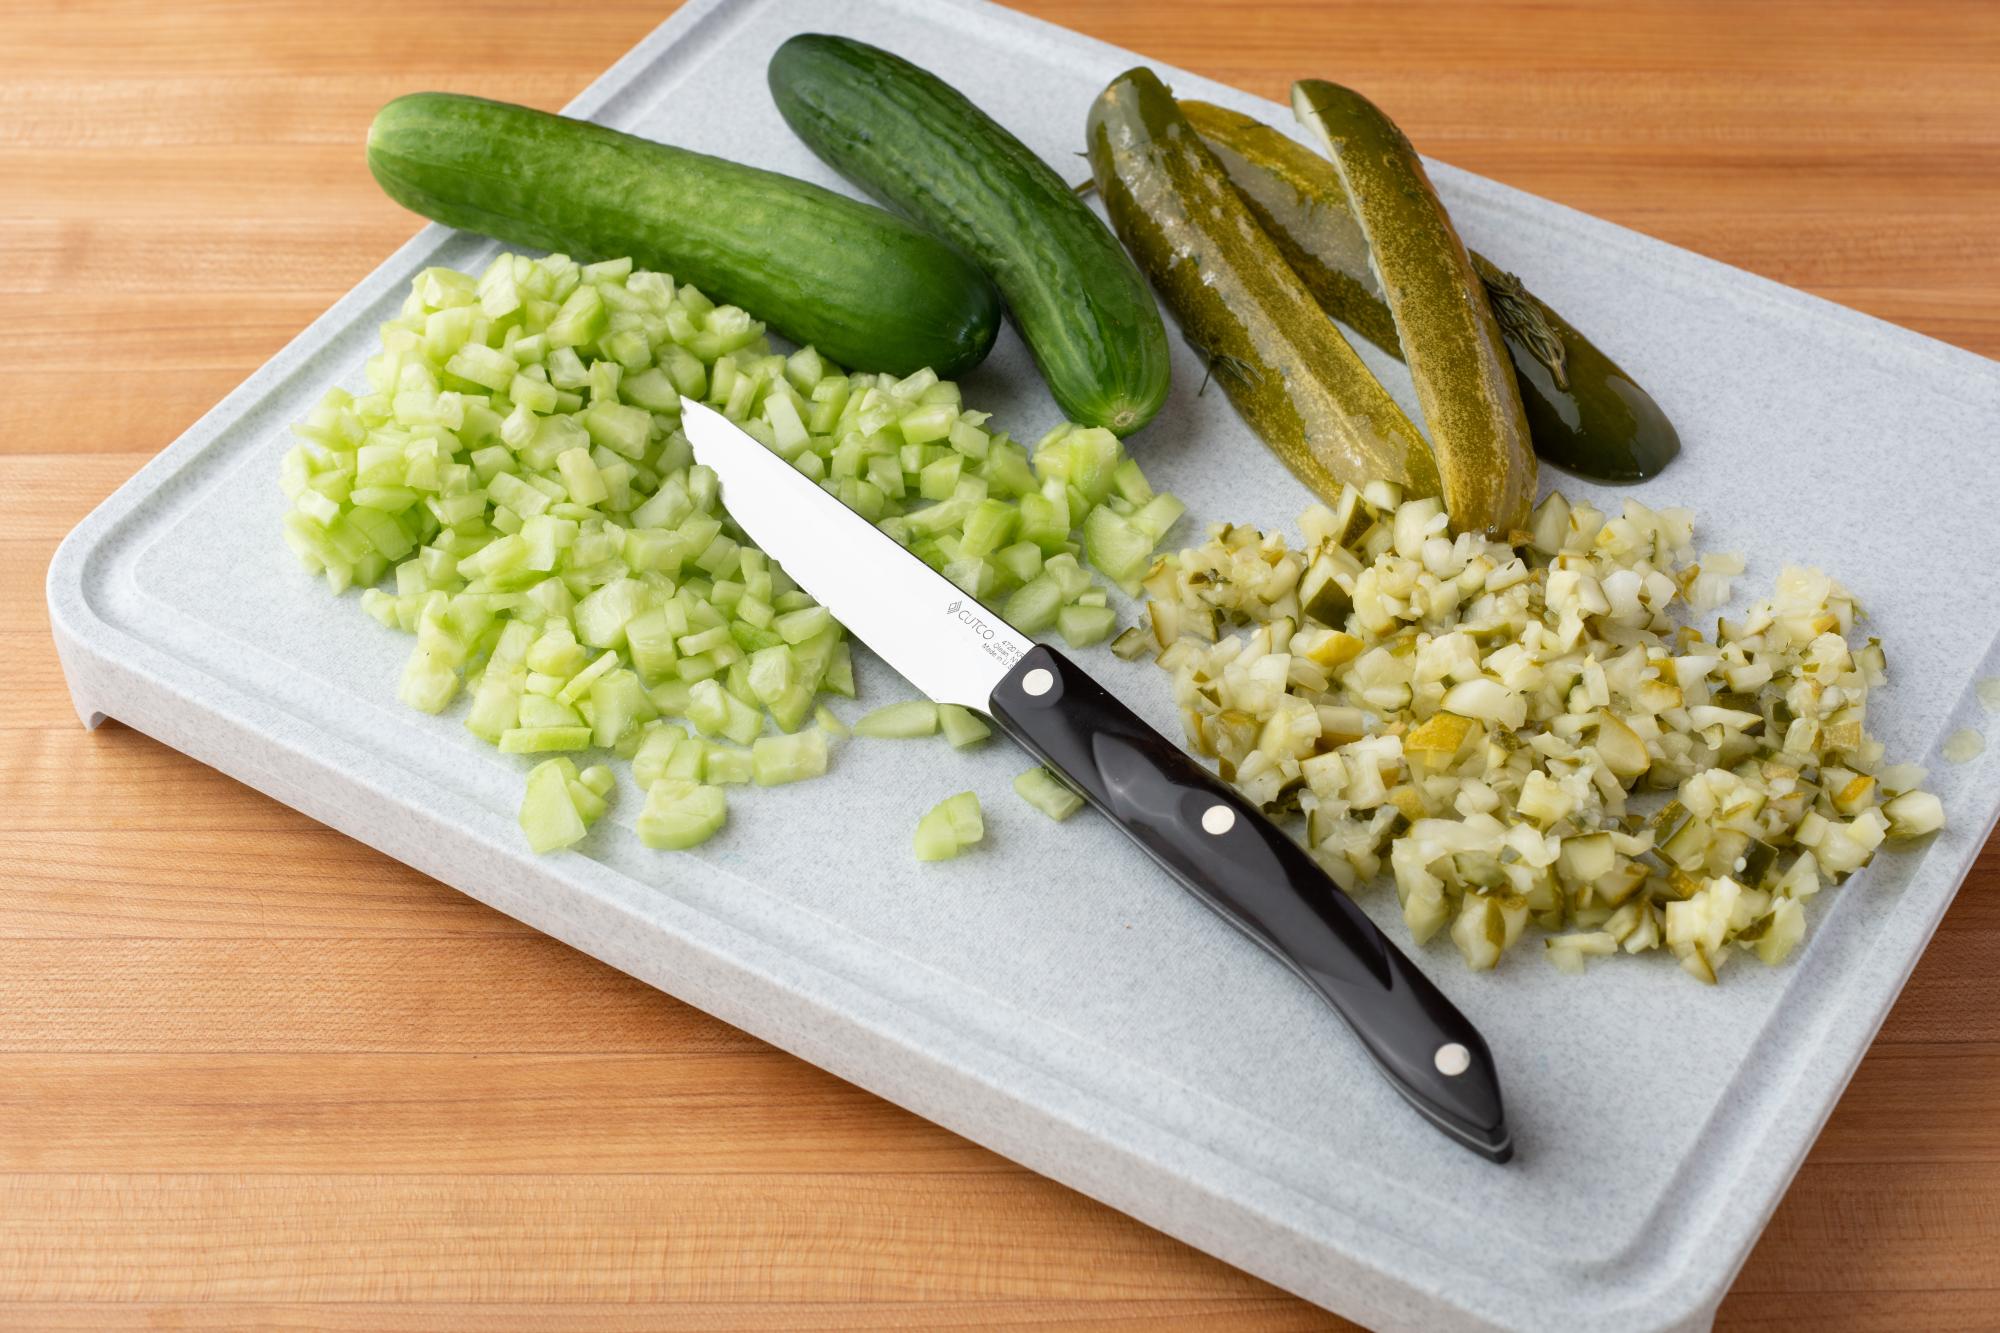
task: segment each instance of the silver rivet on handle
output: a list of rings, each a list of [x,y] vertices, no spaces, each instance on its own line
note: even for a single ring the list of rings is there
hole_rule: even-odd
[[[1046,694],[1052,689],[1054,682],[1052,673],[1044,668],[1036,668],[1025,674],[1022,680],[1022,688],[1029,696],[1041,696]]]

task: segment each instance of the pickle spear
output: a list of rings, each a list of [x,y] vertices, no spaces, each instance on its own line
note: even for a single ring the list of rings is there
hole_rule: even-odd
[[[1304,80],[1293,84],[1292,103],[1296,117],[1319,137],[1331,158],[1373,260],[1410,371],[1440,476],[1445,506],[1455,530],[1504,533],[1523,526],[1535,495],[1537,467],[1511,362],[1482,283],[1415,151],[1392,121],[1358,93],[1323,80]]]
[[[1394,322],[1369,259],[1366,239],[1350,209],[1337,172],[1326,158],[1272,127],[1249,116],[1205,102],[1181,98],[1177,104],[1223,168],[1253,214],[1327,313],[1348,325],[1378,347],[1401,359]]]
[[[1535,451],[1542,460],[1597,481],[1632,482],[1656,475],[1680,452],[1677,430],[1654,399],[1588,338],[1499,267],[1472,250],[1469,257],[1484,283],[1512,360]],[[1393,356],[1403,356],[1392,318],[1368,259],[1366,243],[1332,164],[1283,133],[1237,111],[1185,99],[1179,104],[1259,220],[1326,312]]]
[[[1141,66],[1114,78],[1090,108],[1086,142],[1095,182],[1114,227],[1244,418],[1305,484],[1331,501],[1345,482],[1358,486],[1377,478],[1399,483],[1409,497],[1439,495],[1440,479],[1428,444],[1324,313],[1254,218],[1155,73]]]

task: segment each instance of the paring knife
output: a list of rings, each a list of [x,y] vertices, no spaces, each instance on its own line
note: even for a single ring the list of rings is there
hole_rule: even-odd
[[[751,538],[852,633],[931,699],[984,711],[1021,746],[1062,776],[1179,882],[1230,923],[1285,962],[1345,1020],[1388,1080],[1432,1124],[1467,1147],[1499,1163],[1513,1155],[1496,1070],[1482,1036],[1294,842],[1247,801],[1145,723],[1062,655],[1027,638],[716,411],[683,397],[682,426],[698,461],[717,472],[728,512]]]

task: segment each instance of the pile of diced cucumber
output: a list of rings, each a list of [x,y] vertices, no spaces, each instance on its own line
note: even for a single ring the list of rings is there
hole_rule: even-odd
[[[725,784],[794,782],[826,771],[829,737],[846,731],[817,701],[855,691],[842,628],[730,524],[712,471],[695,463],[678,423],[681,394],[711,404],[1027,634],[1058,632],[1075,647],[1107,638],[1117,615],[1084,563],[1132,593],[1182,505],[1153,491],[1110,431],[1063,425],[1029,451],[962,407],[957,387],[924,370],[906,378],[844,373],[809,348],[779,356],[749,314],[621,260],[591,265],[503,253],[478,277],[435,267],[422,273],[367,368],[367,392],[331,390],[296,430],[301,442],[283,457],[286,543],[337,593],[361,585],[363,606],[382,623],[417,636],[398,696],[432,714],[468,693],[467,728],[507,753],[561,756],[602,749],[629,760],[647,799],[636,826],[649,846],[687,847],[710,837],[726,820]],[[608,771],[560,757],[534,769],[520,821],[538,852],[578,842],[615,790]]]

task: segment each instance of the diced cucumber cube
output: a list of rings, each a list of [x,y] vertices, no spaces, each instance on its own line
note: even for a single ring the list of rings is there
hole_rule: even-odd
[[[530,770],[518,819],[531,849],[539,855],[573,845],[585,836],[587,827],[570,794],[569,779],[575,768],[566,760],[549,760]]]
[[[990,727],[976,714],[958,705],[945,704],[938,706],[938,721],[945,738],[953,748],[964,748],[987,738],[991,733]]]
[[[727,813],[726,797],[720,788],[681,778],[661,778],[649,788],[645,806],[635,823],[638,836],[649,847],[666,850],[680,850],[705,842],[723,827]]]
[[[856,735],[875,738],[906,739],[932,735],[938,730],[939,718],[937,705],[928,700],[914,700],[888,705],[870,712],[854,724],[853,729]]]
[[[751,747],[751,779],[759,786],[775,786],[824,775],[828,765],[828,750],[826,734],[822,729],[813,728],[798,730],[789,735],[760,737]]]
[[[1072,789],[1044,767],[1037,766],[1022,773],[1013,780],[1013,788],[1027,803],[1056,821],[1065,820],[1083,806],[1083,799]]]

